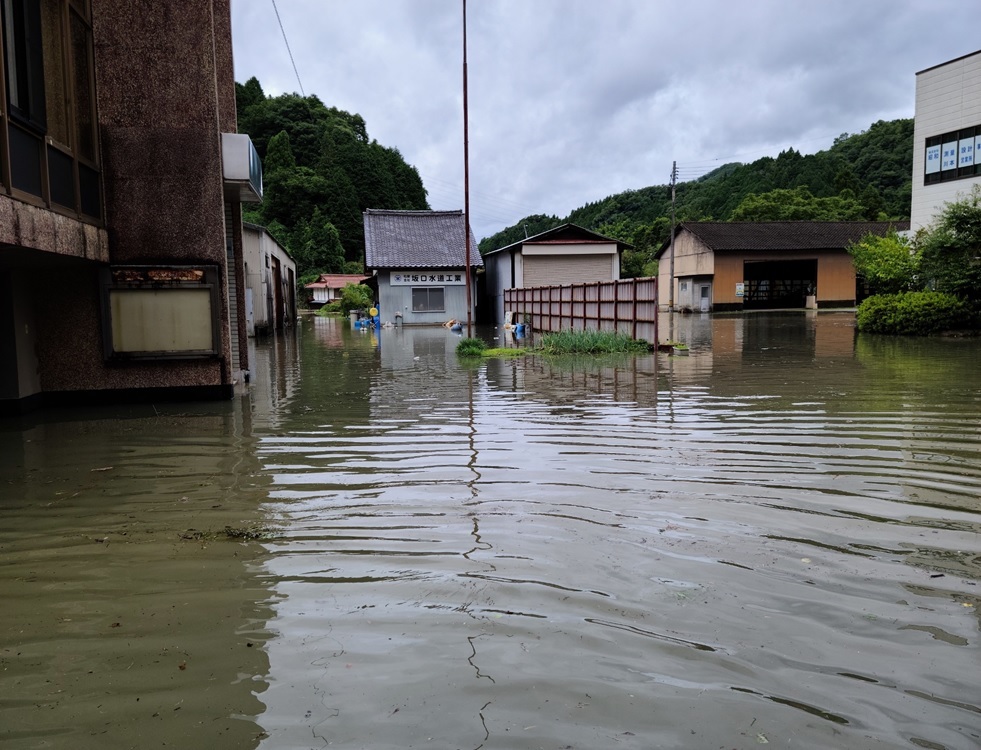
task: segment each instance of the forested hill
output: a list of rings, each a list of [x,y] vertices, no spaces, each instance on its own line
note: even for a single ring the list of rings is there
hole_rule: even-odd
[[[805,156],[793,149],[747,164],[729,163],[694,181],[676,184],[676,220],[846,220],[908,218],[910,210],[913,143],[913,119],[875,122],[865,133],[839,136],[828,150]],[[535,214],[479,242],[482,254],[562,224],[570,222],[634,244],[636,250],[624,254],[624,275],[641,275],[653,271],[652,254],[670,235],[671,187],[665,184],[624,192],[578,208],[565,218]]]
[[[266,226],[290,251],[296,261],[301,280],[326,272],[362,273],[364,253],[363,211],[367,208],[404,209],[429,209],[425,189],[417,170],[405,162],[398,150],[385,147],[370,139],[362,116],[326,106],[315,96],[286,95],[266,97],[257,78],[252,78],[244,84],[236,84],[238,131],[249,134],[263,162],[264,203],[244,205],[244,219]]]

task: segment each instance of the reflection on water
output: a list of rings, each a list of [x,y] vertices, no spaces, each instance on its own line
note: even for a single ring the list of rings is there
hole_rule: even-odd
[[[455,335],[444,329],[391,329],[362,333],[332,319],[305,319],[296,336],[256,347],[259,365],[248,395],[229,405],[118,414],[47,415],[33,424],[2,429],[0,561],[0,740],[15,748],[140,746],[302,748],[327,746],[384,748],[697,747],[975,748],[981,741],[981,700],[977,692],[981,566],[981,384],[976,374],[977,340],[856,339],[853,314],[678,315],[673,331],[692,347],[689,357],[457,361]]]

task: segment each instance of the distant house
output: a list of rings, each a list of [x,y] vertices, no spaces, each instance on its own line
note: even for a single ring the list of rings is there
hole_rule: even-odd
[[[916,73],[916,92],[911,210],[911,225],[914,230],[929,225],[942,210],[944,203],[955,201],[969,194],[974,185],[981,184],[981,58],[981,50]]]
[[[466,247],[465,221],[462,211],[405,211],[369,209],[364,213],[366,270],[372,274],[371,285],[375,288],[381,319],[387,322],[401,322],[406,325],[439,325],[450,319],[467,320]],[[473,233],[469,229],[470,243],[471,288],[470,292],[471,316],[476,298],[475,271],[483,265]]]
[[[340,291],[349,284],[361,284],[366,278],[363,274],[321,274],[317,280],[305,285],[308,295],[308,303],[312,308],[317,309],[329,303],[340,299]]]
[[[296,318],[296,269],[295,262],[287,250],[262,226],[243,222],[242,244],[246,285],[246,326],[249,337],[273,331],[280,331]]]
[[[909,222],[684,222],[676,226],[672,280],[671,243],[666,243],[656,254],[659,265],[659,299],[662,307],[668,307],[673,299],[675,309],[699,311],[789,308],[804,308],[810,296],[812,305],[818,307],[845,307],[855,305],[857,297],[856,274],[847,246],[869,234],[885,235],[891,227],[899,231],[909,229]]]
[[[504,319],[504,289],[523,288],[616,280],[620,278],[620,259],[622,251],[633,246],[572,224],[567,223],[505,247],[488,252],[484,257],[486,268],[486,289],[495,317],[495,322],[500,325]]]

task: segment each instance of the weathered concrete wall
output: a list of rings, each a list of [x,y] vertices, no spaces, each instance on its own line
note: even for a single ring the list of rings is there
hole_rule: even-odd
[[[222,279],[227,278],[220,139],[223,109],[234,131],[234,98],[228,1],[169,4],[139,0],[127,2],[99,0],[93,3],[94,55],[109,261],[115,264],[208,264],[220,267]],[[44,391],[222,385],[231,370],[228,327],[221,326],[221,361],[185,361],[108,365],[103,362],[102,327],[95,268],[85,282],[60,290],[61,299],[70,305],[71,315],[43,314],[45,337],[39,344]],[[221,318],[228,317],[227,285],[219,293]]]
[[[2,245],[13,246],[102,262],[108,262],[109,256],[108,234],[105,230],[49,210],[0,195],[0,254],[10,250]]]

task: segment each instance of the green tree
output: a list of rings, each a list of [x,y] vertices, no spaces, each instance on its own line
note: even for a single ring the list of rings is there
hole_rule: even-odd
[[[891,294],[915,290],[922,287],[919,277],[919,256],[908,239],[893,230],[884,236],[870,234],[848,247],[858,276],[865,282],[870,294]]]
[[[341,308],[344,314],[348,314],[353,310],[367,310],[371,307],[373,299],[373,293],[369,286],[359,284],[349,284],[342,288],[340,296]]]
[[[297,167],[293,169],[279,169],[264,178],[264,196],[262,208],[263,219],[267,225],[277,220],[292,232],[302,220],[306,220],[313,215],[314,210],[323,205],[331,191],[331,185],[326,179],[307,167]]]
[[[309,220],[302,220],[294,231],[291,243],[293,257],[296,261],[298,274],[314,273],[318,275],[324,273],[341,273],[344,269],[344,252],[337,229],[324,216],[320,209],[316,207]]]
[[[263,102],[266,98],[259,82],[257,78],[252,77],[244,84],[235,83],[236,97],[236,107],[238,111],[243,112],[249,107]]]
[[[287,246],[297,259],[310,255],[309,233],[322,233],[326,224],[331,224],[338,234],[345,255],[340,262],[364,263],[363,211],[367,208],[398,209],[429,209],[425,190],[417,171],[406,163],[397,150],[385,147],[370,139],[364,119],[359,115],[324,105],[316,96],[304,96],[294,93],[269,98],[264,95],[258,80],[252,79],[235,87],[239,129],[250,136],[265,166],[265,199],[260,211],[249,210],[248,220],[269,225],[276,222],[284,227]],[[316,248],[330,247],[328,267],[336,266],[336,244],[321,240],[314,243]],[[326,258],[320,257],[310,262],[320,266]],[[315,209],[321,210],[321,217],[314,219]]]
[[[280,169],[295,169],[297,165],[296,160],[291,148],[289,135],[284,129],[270,139],[263,164],[264,172],[270,174]]]
[[[935,289],[975,303],[981,302],[981,185],[974,185],[970,194],[960,200],[947,203],[930,227],[916,236],[915,243],[920,255],[920,269],[925,280]]]
[[[822,198],[815,197],[806,187],[800,186],[792,189],[778,189],[760,195],[754,194],[746,197],[736,208],[729,217],[730,221],[842,221],[863,219],[865,211],[862,205],[852,197],[847,195]]]
[[[483,239],[477,244],[481,254],[485,254],[494,250],[509,246],[528,237],[536,235],[566,223],[555,216],[543,215],[528,215],[512,226],[495,234]]]
[[[726,163],[693,181],[679,183],[676,187],[676,213],[678,220],[726,220],[749,195],[761,196],[775,190],[794,190],[805,187],[814,199],[834,199],[791,218],[840,220],[851,219],[909,218],[913,146],[913,122],[912,118],[876,122],[866,132],[840,135],[827,150],[805,155],[790,148],[776,157],[764,157],[748,164]],[[671,187],[663,184],[626,191],[582,206],[572,211],[567,218],[551,217],[554,227],[567,222],[592,229],[625,220],[633,227],[647,225],[671,215]],[[525,237],[523,225],[530,222],[524,219],[480,242],[481,252],[507,246]],[[634,239],[638,252],[642,246]]]

